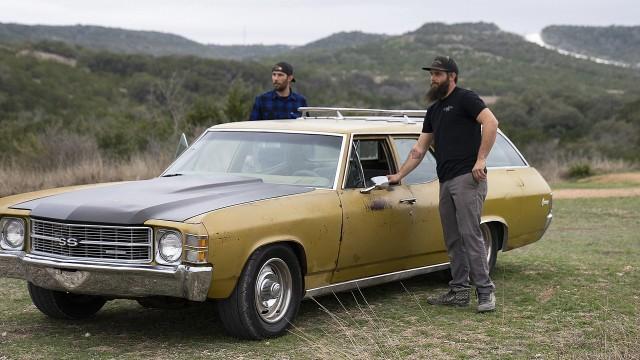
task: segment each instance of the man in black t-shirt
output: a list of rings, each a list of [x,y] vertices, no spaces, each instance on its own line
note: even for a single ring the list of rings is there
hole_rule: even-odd
[[[478,299],[478,312],[495,311],[495,287],[490,278],[486,251],[480,226],[480,219],[483,203],[487,193],[486,159],[495,141],[498,125],[498,121],[482,100],[473,92],[456,86],[459,72],[457,65],[450,56],[437,56],[430,66],[422,68],[430,72],[431,85],[427,96],[432,103],[428,108],[424,120],[422,133],[398,173],[388,176],[390,183],[397,183],[420,164],[433,141],[440,185],[440,196],[439,207],[443,233],[449,257],[452,277],[447,293],[426,299],[430,304],[439,305],[468,306],[470,300],[471,280],[476,288]]]

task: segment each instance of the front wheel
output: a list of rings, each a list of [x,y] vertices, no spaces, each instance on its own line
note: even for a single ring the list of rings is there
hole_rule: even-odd
[[[106,302],[104,298],[98,296],[74,294],[46,289],[28,282],[28,291],[33,303],[41,312],[50,317],[58,319],[84,319],[93,316],[103,307]]]
[[[293,251],[287,245],[279,244],[258,249],[249,258],[234,290],[229,298],[222,300],[218,303],[219,316],[227,333],[238,338],[257,340],[280,335],[287,329],[295,317],[300,305],[302,290],[302,277],[300,265]]]

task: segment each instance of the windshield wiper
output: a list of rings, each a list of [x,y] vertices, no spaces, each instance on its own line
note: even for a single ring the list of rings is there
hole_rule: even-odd
[[[161,177],[170,177],[181,176],[184,174],[180,173],[175,173],[171,174],[166,174]]]

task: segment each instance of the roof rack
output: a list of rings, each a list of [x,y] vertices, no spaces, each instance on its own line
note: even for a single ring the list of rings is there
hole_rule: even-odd
[[[401,122],[410,123],[422,122],[427,110],[400,110],[378,109],[352,108],[334,107],[301,107],[297,109],[302,113],[303,119],[331,116],[327,114],[333,113],[333,119],[341,119],[376,121]],[[352,115],[344,115],[346,114],[354,114]]]

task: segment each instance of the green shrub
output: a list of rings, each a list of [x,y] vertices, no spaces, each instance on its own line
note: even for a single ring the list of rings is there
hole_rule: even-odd
[[[588,164],[582,163],[578,163],[580,164],[575,164],[571,166],[570,167],[567,174],[569,178],[583,178],[588,177],[594,175],[590,165]]]

